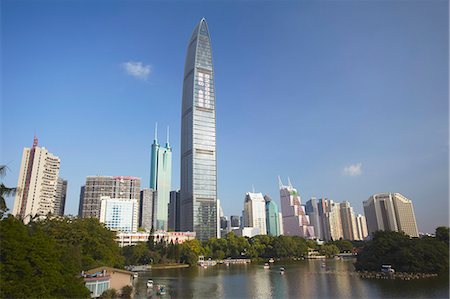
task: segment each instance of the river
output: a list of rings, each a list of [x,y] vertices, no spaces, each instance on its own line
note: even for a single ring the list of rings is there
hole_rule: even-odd
[[[324,265],[321,260],[307,260],[295,263],[285,263],[277,262],[269,269],[265,269],[259,264],[237,265],[218,265],[206,268],[196,267],[173,269],[157,269],[139,273],[139,277],[135,283],[137,293],[135,298],[428,298],[449,298],[449,282],[448,277],[442,277],[419,280],[404,281],[400,280],[377,280],[361,279],[353,270],[353,260],[326,260]],[[166,286],[167,294],[162,296],[157,296],[155,291],[147,291],[146,283],[148,279],[152,279],[155,284],[162,284]],[[285,274],[280,274],[279,267],[285,267]]]

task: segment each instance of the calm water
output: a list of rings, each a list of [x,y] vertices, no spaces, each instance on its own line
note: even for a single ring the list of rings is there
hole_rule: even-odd
[[[269,270],[263,269],[262,265],[253,264],[249,265],[219,265],[205,269],[198,267],[154,270],[139,273],[139,277],[135,283],[138,293],[136,298],[449,298],[449,282],[447,277],[411,281],[391,280],[374,280],[360,279],[353,271],[353,265],[351,260],[327,260],[324,268],[319,260],[307,260],[301,262],[289,264],[275,263]],[[155,293],[147,292],[146,283],[148,279],[152,279],[155,284],[166,284],[167,294],[159,297]],[[281,275],[279,271],[279,267],[285,267],[285,274]]]

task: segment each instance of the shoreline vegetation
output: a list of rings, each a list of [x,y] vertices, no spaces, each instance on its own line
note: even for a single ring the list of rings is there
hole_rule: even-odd
[[[26,225],[19,219],[5,214],[0,221],[0,298],[89,298],[89,293],[80,275],[81,271],[103,266],[125,269],[125,265],[151,265],[153,269],[163,269],[196,266],[200,256],[204,256],[205,260],[251,259],[253,263],[265,262],[272,258],[278,262],[299,261],[306,259],[312,254],[330,258],[340,253],[357,253],[355,265],[355,269],[366,278],[371,278],[373,273],[380,272],[381,265],[391,265],[396,271],[409,274],[396,274],[396,278],[412,279],[433,277],[437,274],[448,273],[449,265],[448,249],[449,245],[449,229],[445,227],[436,228],[436,237],[410,238],[403,233],[393,232],[375,232],[372,240],[353,242],[342,240],[333,241],[318,245],[315,241],[293,236],[277,236],[260,235],[251,238],[239,237],[231,233],[220,239],[213,238],[203,242],[195,239],[179,244],[155,242],[153,238],[134,246],[119,247],[115,240],[115,234],[94,218],[57,217],[31,222]]]

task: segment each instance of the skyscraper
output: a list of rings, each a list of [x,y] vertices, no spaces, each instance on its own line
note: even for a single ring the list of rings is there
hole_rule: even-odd
[[[317,200],[315,197],[311,197],[311,199],[306,202],[305,207],[305,211],[308,216],[309,216],[311,225],[313,225],[316,238],[321,240],[323,239],[322,232],[321,223],[321,219],[319,215]]]
[[[368,235],[366,219],[367,218],[363,215],[359,214],[356,217],[356,223],[357,231],[355,240],[364,240]]]
[[[138,225],[138,199],[134,198],[133,199],[125,198],[111,198],[108,196],[102,196],[100,200],[101,200],[100,218],[99,221],[105,224],[106,227],[112,230],[126,232],[136,232]]]
[[[343,235],[344,240],[355,240],[356,238],[357,231],[355,213],[354,215],[353,209],[348,201],[343,201],[345,202],[340,203],[340,212]]]
[[[413,209],[412,201],[408,199],[399,193],[380,193],[372,196],[366,201],[363,202],[364,211],[366,218],[369,235],[378,230],[402,231],[406,234],[412,237],[417,237],[419,236],[415,217]]]
[[[198,239],[203,240],[217,236],[217,212],[216,143],[216,103],[214,83],[214,74],[212,60],[211,41],[206,21],[204,17],[195,28],[189,41],[184,69],[181,123],[181,168],[180,177],[181,187],[180,191],[181,205],[181,231],[195,231]]]
[[[82,206],[80,209],[82,218],[86,218],[89,217],[100,218],[100,200],[101,196],[109,196],[110,198],[133,199],[139,200],[140,196],[140,187],[141,185],[140,178],[128,176],[87,176],[85,187],[81,189],[80,199],[80,203]]]
[[[259,228],[259,235],[266,235],[267,233],[266,222],[265,201],[262,193],[255,193],[247,192],[245,196],[243,217],[244,223],[244,227],[250,227]]]
[[[155,200],[157,195],[155,191],[150,188],[146,188],[140,191],[139,214],[139,226],[144,229],[148,231],[151,231],[153,224],[153,209]]]
[[[67,188],[67,180],[63,180],[62,178],[58,178],[56,189],[54,212],[55,215],[64,216],[65,204],[66,200]]]
[[[266,224],[267,234],[273,236],[278,236],[280,235],[279,218],[279,214],[278,207],[274,201],[267,195],[265,195],[264,198],[265,202]]]
[[[60,165],[60,159],[51,153],[44,147],[38,147],[38,140],[35,135],[32,148],[24,148],[22,158],[18,182],[17,184],[19,191],[16,193],[13,210],[13,215],[22,218],[26,225],[33,217],[44,217],[48,214],[54,214],[56,191]]]
[[[168,226],[169,230],[174,231],[180,231],[180,191],[178,190],[176,191],[171,191],[170,193],[170,197],[168,209]]]
[[[293,236],[298,236],[306,238],[315,238],[314,227],[310,224],[309,217],[305,211],[305,206],[301,204],[301,199],[296,189],[295,190],[289,181],[289,186],[284,186],[279,178],[280,196],[281,208],[283,219],[283,231],[284,235]]]
[[[168,208],[171,185],[171,181],[172,151],[169,144],[169,132],[167,132],[167,140],[165,147],[159,146],[157,139],[157,128],[155,128],[155,137],[152,145],[151,156],[150,186],[150,187],[157,192],[156,200],[154,200],[153,209],[153,228],[156,230],[168,231]]]

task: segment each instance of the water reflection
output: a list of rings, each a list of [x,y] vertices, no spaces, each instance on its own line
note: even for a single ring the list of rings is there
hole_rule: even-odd
[[[138,293],[135,298],[160,298],[154,293],[146,291],[146,281],[151,278],[155,284],[165,284],[169,293],[161,298],[388,298],[448,298],[448,277],[416,281],[366,280],[360,278],[353,271],[353,261],[327,260],[323,266],[321,261],[315,260],[289,264],[276,263],[269,269],[263,269],[263,265],[219,265],[205,269],[197,267],[178,269],[157,270],[141,273],[135,284]],[[285,274],[281,275],[279,271],[280,266],[286,268]]]

